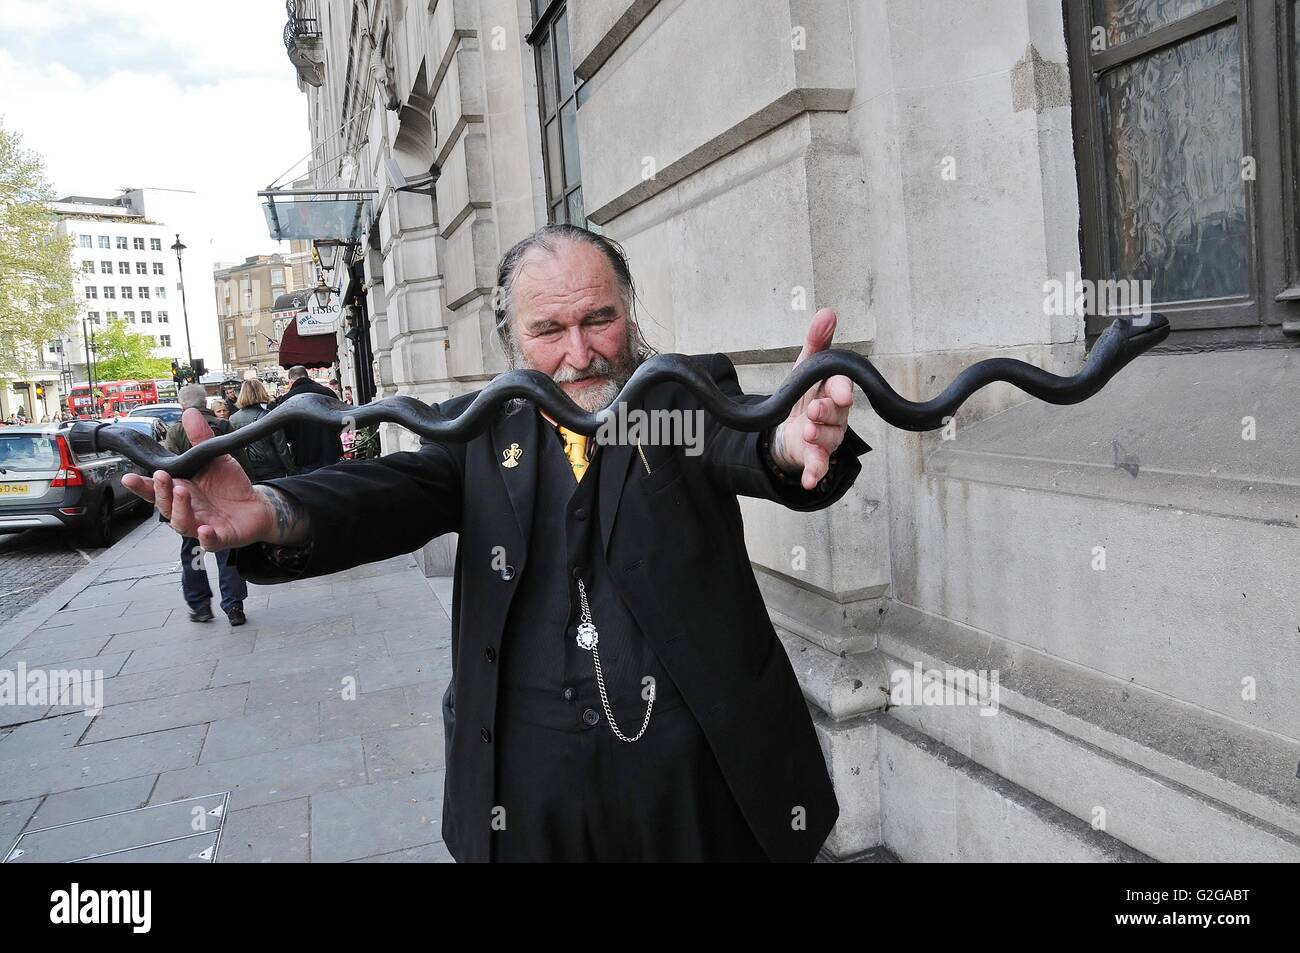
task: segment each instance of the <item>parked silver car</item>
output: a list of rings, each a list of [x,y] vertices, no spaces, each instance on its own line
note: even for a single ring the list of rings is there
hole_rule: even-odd
[[[150,437],[160,443],[165,439],[167,428],[166,423],[157,417],[132,414],[129,417],[115,419],[114,425],[127,427],[138,431]]]
[[[74,455],[66,435],[66,428],[54,423],[0,428],[0,534],[35,528],[68,529],[79,533],[85,546],[100,547],[112,544],[115,517],[146,503],[121,486],[123,474],[140,470],[126,458],[112,453]]]
[[[156,417],[162,421],[165,426],[180,421],[183,410],[179,403],[159,403],[140,405],[132,408],[128,413],[126,419],[142,416]]]

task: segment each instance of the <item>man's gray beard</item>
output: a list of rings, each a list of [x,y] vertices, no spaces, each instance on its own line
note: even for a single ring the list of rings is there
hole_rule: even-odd
[[[596,413],[612,404],[635,370],[638,363],[632,349],[632,337],[630,330],[621,352],[614,362],[598,354],[583,372],[564,369],[551,376],[557,385],[591,377],[602,377],[607,379],[599,387],[587,388],[577,395],[568,394],[580,408],[589,413]],[[512,337],[507,348],[507,360],[511,370],[529,367],[522,353],[518,350]],[[517,399],[509,402],[507,413],[515,413],[525,401]]]

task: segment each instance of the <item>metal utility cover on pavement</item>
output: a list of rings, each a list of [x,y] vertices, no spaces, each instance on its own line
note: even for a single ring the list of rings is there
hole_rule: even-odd
[[[24,832],[5,856],[4,863],[25,862],[51,863],[72,862],[152,862],[215,863],[228,806],[229,791],[124,811]]]

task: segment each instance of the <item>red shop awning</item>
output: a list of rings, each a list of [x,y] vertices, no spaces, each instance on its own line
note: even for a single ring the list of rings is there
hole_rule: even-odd
[[[301,365],[308,368],[329,368],[337,362],[337,344],[336,337],[334,333],[302,336],[298,334],[296,321],[290,320],[285,327],[280,340],[278,352],[280,366],[287,369],[295,365]]]

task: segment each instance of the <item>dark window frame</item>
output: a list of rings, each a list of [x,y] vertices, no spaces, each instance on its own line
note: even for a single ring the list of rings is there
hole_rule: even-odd
[[[1282,328],[1300,319],[1300,280],[1300,194],[1296,180],[1295,65],[1287,50],[1293,39],[1294,0],[1225,0],[1140,36],[1095,52],[1091,48],[1092,31],[1099,26],[1091,0],[1063,0],[1069,57],[1080,208],[1080,243],[1084,276],[1095,279],[1108,277],[1105,163],[1099,80],[1106,72],[1235,22],[1239,30],[1242,98],[1242,156],[1255,156],[1255,180],[1245,180],[1248,288],[1245,296],[1156,305],[1169,319],[1177,340],[1187,344],[1259,342],[1274,343],[1283,340]],[[1088,315],[1086,334],[1094,338],[1112,321],[1110,315]]]
[[[572,156],[579,172],[575,181],[569,181],[565,167],[552,171],[547,139],[547,126],[555,121],[560,142],[560,163],[564,166],[568,147],[563,126],[563,111],[571,101],[576,115],[586,97],[585,80],[573,74],[571,91],[566,95],[561,95],[557,34],[560,20],[567,12],[567,0],[531,0],[535,26],[525,39],[534,49],[534,61],[538,84],[538,104],[547,216],[548,222],[571,222],[568,209],[571,198],[576,191],[581,204],[582,179],[577,141],[572,143]],[[551,57],[551,74],[554,84],[554,109],[548,112],[546,104],[546,91],[542,88],[548,78],[541,59],[545,54]],[[551,183],[553,174],[559,178],[561,190],[558,196],[553,193]],[[577,223],[584,227],[589,226],[584,206],[582,220]],[[569,26],[565,17],[565,29]]]
[[[1300,44],[1300,0],[1280,0],[1278,12],[1278,69],[1281,86],[1280,126],[1283,143],[1283,172],[1284,212],[1286,219],[1287,259],[1290,265],[1289,286],[1278,298],[1285,301],[1300,301],[1300,63],[1295,51]]]

